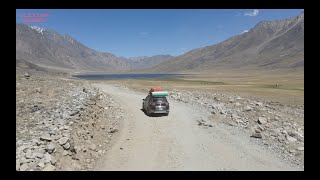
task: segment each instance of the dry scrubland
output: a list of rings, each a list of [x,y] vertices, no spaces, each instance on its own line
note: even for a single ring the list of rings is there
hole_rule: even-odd
[[[249,96],[271,101],[282,103],[287,105],[303,107],[304,105],[304,70],[299,70],[295,72],[264,71],[260,72],[259,71],[237,72],[228,70],[230,71],[224,71],[207,74],[190,74],[183,78],[173,79],[143,79],[135,80],[131,79],[121,80],[108,80],[111,82],[121,83],[136,89],[145,91],[145,89],[154,86],[161,86],[168,90],[178,89],[193,90],[198,90],[210,92],[216,92],[227,93],[245,96]]]

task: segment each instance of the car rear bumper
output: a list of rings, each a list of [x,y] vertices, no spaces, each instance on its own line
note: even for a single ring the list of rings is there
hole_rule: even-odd
[[[169,113],[169,110],[154,110],[156,111],[152,110],[151,109],[150,113],[158,114],[165,113]]]

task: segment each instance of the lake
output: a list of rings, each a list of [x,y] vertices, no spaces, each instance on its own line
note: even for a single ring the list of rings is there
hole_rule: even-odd
[[[73,75],[73,77],[90,80],[110,79],[152,79],[173,78],[179,78],[183,77],[188,74],[97,74],[93,75]]]

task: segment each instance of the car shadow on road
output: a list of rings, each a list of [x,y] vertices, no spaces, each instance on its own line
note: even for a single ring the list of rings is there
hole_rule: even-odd
[[[147,115],[146,111],[144,109],[140,109],[146,116],[151,117],[161,117],[165,115],[162,114],[153,114]]]

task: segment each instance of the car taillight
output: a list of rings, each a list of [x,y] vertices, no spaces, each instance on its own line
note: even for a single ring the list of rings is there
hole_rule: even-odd
[[[149,103],[150,106],[155,106],[155,103]]]

